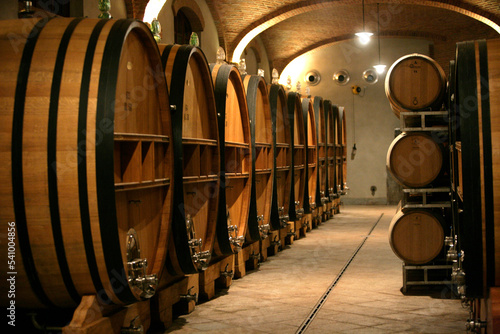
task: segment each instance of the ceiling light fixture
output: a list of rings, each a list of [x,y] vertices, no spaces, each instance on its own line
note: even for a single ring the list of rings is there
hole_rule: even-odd
[[[365,24],[364,5],[364,0],[362,0],[362,6],[363,24],[363,31],[354,34],[359,38],[360,43],[364,45],[368,44],[370,40],[370,37],[374,34],[370,32],[366,32],[365,28]]]
[[[375,65],[374,67],[377,72],[377,73],[381,74],[384,73],[386,66],[386,65],[381,64],[380,57],[380,34],[379,15],[379,3],[377,3],[377,29],[378,49],[378,65]]]

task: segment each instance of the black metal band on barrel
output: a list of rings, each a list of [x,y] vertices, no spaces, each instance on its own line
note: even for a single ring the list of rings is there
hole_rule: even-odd
[[[28,36],[23,52],[19,67],[15,97],[12,130],[11,159],[13,199],[15,216],[20,249],[24,267],[31,287],[34,293],[41,303],[49,307],[56,307],[44,291],[37,272],[34,261],[29,237],[24,199],[23,160],[23,129],[25,101],[29,74],[34,51],[39,36],[42,30],[50,19],[50,18],[39,20]]]
[[[246,95],[250,122],[251,146],[251,153],[252,159],[251,166],[252,176],[250,198],[249,214],[248,219],[248,224],[247,226],[251,241],[256,241],[260,240],[260,236],[259,225],[257,219],[258,212],[257,207],[256,182],[255,162],[256,158],[255,136],[256,112],[257,93],[259,89],[260,76],[250,76],[248,83]]]
[[[339,110],[338,105],[332,105],[333,121],[332,128],[333,126],[333,138],[334,144],[333,157],[334,165],[335,165],[334,169],[333,182],[335,183],[333,189],[333,193],[339,196],[338,191],[338,181],[340,177],[337,172],[338,163],[337,148],[337,143],[339,136],[338,132],[339,124]]]
[[[172,231],[178,263],[184,274],[193,274],[198,272],[191,256],[191,251],[189,248],[184,205],[183,168],[182,126],[184,98],[185,79],[189,61],[195,47],[188,45],[177,48],[171,75],[171,80],[169,94],[169,99],[170,103],[179,109],[171,111],[172,132],[172,140],[174,156],[173,168],[174,174],[172,223]],[[165,66],[169,55],[172,50],[172,46],[167,46],[164,50],[162,56],[162,62]]]
[[[461,239],[461,246],[467,256],[463,261],[464,271],[470,274],[466,275],[467,298],[483,298],[483,260],[482,251],[483,247],[482,234],[481,193],[480,160],[478,118],[476,63],[474,42],[457,43],[457,82],[461,83],[457,87],[457,110],[462,120],[460,129],[462,140],[462,166],[463,175],[467,175],[468,181],[463,183],[463,200],[464,210],[460,221]]]
[[[289,221],[293,221],[297,220],[296,212],[295,207],[295,172],[295,142],[294,140],[295,134],[293,129],[295,128],[295,113],[294,113],[296,102],[296,93],[292,92],[289,92],[287,98],[288,121],[289,121],[291,149],[291,163],[292,167],[291,180],[290,182],[291,186],[290,191],[289,210]]]
[[[484,196],[485,214],[484,221],[486,222],[485,231],[486,243],[487,281],[487,286],[495,286],[495,237],[494,210],[493,169],[492,144],[491,131],[490,96],[489,87],[488,56],[487,43],[485,40],[477,41],[479,52],[479,61],[480,93],[477,97],[481,99],[481,114],[483,155],[484,189]]]
[[[104,304],[112,304],[113,302],[106,293],[100,278],[94,247],[90,217],[88,194],[87,163],[87,114],[90,85],[93,62],[96,46],[101,32],[104,26],[109,20],[107,19],[101,19],[94,27],[89,39],[84,60],[81,80],[78,116],[77,152],[78,156],[78,189],[80,213],[81,225],[85,251],[90,275],[99,300]]]
[[[278,151],[276,147],[277,141],[276,142],[277,113],[282,111],[278,111],[278,102],[279,98],[280,86],[275,84],[272,84],[269,89],[269,101],[271,114],[272,128],[273,161],[273,166],[274,170],[273,175],[273,185],[271,202],[270,221],[271,226],[272,230],[279,230],[281,227],[280,222],[279,207],[278,198],[277,175],[277,157]]]
[[[69,294],[77,305],[80,301],[80,296],[74,285],[68,265],[63,239],[59,209],[59,201],[57,177],[57,124],[59,99],[63,69],[67,50],[71,37],[78,23],[82,21],[82,17],[71,21],[68,25],[61,39],[56,58],[51,87],[48,124],[47,160],[48,182],[49,205],[54,245],[61,274],[64,284]]]
[[[304,149],[306,153],[305,156],[305,164],[304,162],[305,170],[305,185],[304,192],[303,205],[304,213],[307,214],[312,212],[310,205],[309,194],[309,156],[308,151],[309,147],[308,138],[308,120],[309,104],[310,98],[302,98],[302,110],[304,129],[304,134],[305,142]]]
[[[315,202],[318,207],[322,204],[320,192],[321,188],[320,171],[319,172],[320,166],[319,161],[320,144],[321,140],[320,135],[321,134],[320,127],[320,120],[321,104],[324,101],[319,97],[315,97],[313,101],[313,108],[315,113],[316,135],[316,141],[317,145],[316,156],[317,166],[316,181]],[[326,142],[325,138],[323,138],[325,150],[326,152]],[[326,159],[325,162],[326,165]]]
[[[114,23],[107,38],[103,54],[99,79],[96,118],[96,136],[95,140],[96,158],[96,184],[98,211],[103,252],[108,274],[113,291],[119,300],[125,303],[132,303],[137,301],[128,284],[128,276],[124,268],[119,238],[114,183],[114,125],[116,90],[123,42],[129,31],[130,26],[135,21],[128,19],[122,19]]]
[[[229,234],[227,222],[226,205],[227,201],[225,188],[226,184],[226,179],[225,174],[226,170],[225,157],[225,128],[226,106],[226,100],[227,88],[232,65],[220,65],[217,74],[214,84],[214,92],[216,107],[218,115],[219,145],[221,154],[220,155],[220,164],[221,168],[220,177],[220,182],[219,199],[216,228],[216,233],[217,241],[221,254],[217,255],[231,255],[233,252],[228,238]],[[211,66],[211,71],[213,71],[214,66]]]
[[[332,106],[331,105],[331,101],[329,100],[325,100],[324,103],[324,108],[325,130],[326,135],[325,140],[325,169],[326,167],[325,176],[325,195],[323,195],[327,198],[327,202],[331,202],[330,199],[330,188],[329,163],[330,159],[328,147],[328,137],[329,121],[331,120],[330,115]],[[330,124],[330,127],[334,125]]]

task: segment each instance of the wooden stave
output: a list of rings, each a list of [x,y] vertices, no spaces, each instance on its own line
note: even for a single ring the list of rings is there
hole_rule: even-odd
[[[213,255],[213,249],[216,231],[216,224],[218,209],[220,181],[219,177],[220,169],[220,150],[216,108],[211,75],[207,60],[201,49],[188,45],[160,45],[159,48],[162,55],[163,68],[169,89],[171,105],[182,112],[172,112],[174,150],[174,176],[177,181],[174,188],[174,213],[172,227],[172,240],[169,252],[168,268],[172,275],[193,274],[204,270]],[[199,116],[201,125],[209,124],[204,134],[209,133],[208,138],[200,138],[210,143],[203,148],[212,152],[213,159],[210,159],[210,169],[206,176],[207,181],[200,179],[199,183],[189,181],[189,175],[185,176],[184,153],[189,152],[188,143],[191,137],[197,138],[184,127],[185,109],[185,103],[199,103],[188,97],[185,102],[185,95],[193,91],[199,92],[203,90],[206,106],[206,115]],[[196,239],[202,239],[202,246],[198,249],[189,246],[189,240],[194,236],[187,230],[185,220],[187,208],[193,213],[202,211],[200,219],[193,220]],[[186,76],[193,73],[192,66],[197,72],[201,79],[201,84],[186,90]],[[197,263],[193,256],[197,252],[209,252],[210,256],[203,263]],[[192,200],[187,200],[190,198],[188,193],[196,193]],[[203,197],[199,196],[199,189],[203,189]],[[208,118],[208,122],[201,122],[202,117]],[[181,126],[173,126],[176,124],[184,124]]]
[[[306,162],[305,164],[306,168],[305,177],[306,181],[303,200],[304,202],[304,214],[312,213],[312,210],[316,208],[319,204],[316,200],[318,172],[317,136],[316,131],[316,125],[313,101],[311,98],[302,98],[302,109],[304,120],[304,132],[305,138]]]
[[[397,212],[392,219],[389,228],[389,241],[391,248],[396,256],[397,256],[407,264],[416,265],[422,265],[436,260],[443,251],[444,243],[444,227],[445,225],[443,217],[438,213],[428,209],[403,209],[399,208]],[[412,230],[412,233],[403,233],[403,240],[397,240],[394,234],[403,227],[397,225],[408,224],[408,219],[420,219],[420,223],[414,225],[421,230]],[[423,220],[419,217],[425,217],[431,218],[431,226],[426,224],[427,230],[422,232]],[[432,238],[430,243],[422,244],[426,233],[429,233]],[[416,245],[409,250],[403,248],[401,243],[408,247],[412,242],[421,243]],[[423,255],[417,253],[422,250],[428,252]]]
[[[268,85],[270,107],[271,109],[274,156],[273,193],[271,211],[271,226],[272,230],[279,230],[282,226],[281,221],[284,220],[288,221],[291,183],[292,164],[291,161],[291,141],[290,128],[288,122],[288,115],[286,93],[283,85],[273,84]],[[288,144],[283,150],[285,158],[278,163],[277,159],[278,153],[278,136],[280,139],[280,144]],[[280,216],[280,210],[282,210],[282,214]]]
[[[500,201],[500,188],[497,182],[500,162],[497,155],[492,152],[498,152],[499,119],[500,111],[498,105],[498,60],[500,45],[498,40],[481,40],[457,43],[455,66],[456,89],[454,107],[458,116],[457,131],[456,152],[455,162],[458,166],[458,171],[467,178],[466,182],[457,182],[457,196],[461,184],[462,196],[458,196],[459,206],[463,210],[458,216],[458,244],[467,256],[463,262],[463,268],[466,274],[466,294],[468,298],[490,299],[490,293],[500,285],[500,261],[498,253],[498,243],[495,237],[500,228],[500,212],[494,203]],[[499,317],[492,308],[487,308],[490,313],[488,326],[495,328]],[[478,103],[471,103],[471,98]]]
[[[305,185],[306,181],[305,176],[305,169],[304,164],[306,160],[305,139],[302,107],[299,94],[294,92],[287,92],[287,100],[288,118],[291,131],[292,153],[292,166],[291,185],[289,207],[289,221],[295,221],[299,219],[300,213],[304,208]]]
[[[130,20],[57,19],[37,21],[39,25],[31,32],[40,34],[28,65],[18,79],[24,77],[33,70],[43,71],[47,73],[36,83],[36,87],[49,86],[45,91],[38,90],[36,109],[43,117],[45,109],[53,120],[51,127],[35,136],[47,134],[48,141],[54,138],[53,154],[48,147],[46,159],[50,161],[55,156],[53,177],[57,178],[56,184],[52,186],[51,211],[50,217],[44,215],[43,211],[36,209],[40,226],[45,225],[45,230],[52,231],[54,247],[50,245],[49,237],[45,233],[37,238],[37,243],[31,244],[26,237],[35,230],[27,223],[17,243],[29,248],[36,247],[42,239],[48,249],[58,249],[59,259],[35,250],[25,261],[31,262],[32,270],[36,270],[39,256],[43,256],[45,260],[62,266],[62,257],[67,261],[66,268],[50,272],[39,270],[35,277],[19,267],[17,281],[16,302],[19,307],[37,308],[42,307],[75,307],[83,294],[96,294],[100,302],[107,304],[127,304],[142,300],[125,281],[116,287],[112,285],[116,275],[125,275],[124,241],[118,234],[124,235],[118,229],[118,221],[123,222],[116,212],[116,205],[122,205],[120,199],[115,199],[115,192],[121,188],[115,188],[116,180],[113,176],[114,154],[108,151],[114,149],[117,127],[112,123],[107,123],[106,133],[102,133],[103,123],[96,130],[101,130],[101,141],[81,139],[79,134],[77,148],[61,139],[73,138],[77,142],[76,135],[63,136],[64,132],[58,124],[65,121],[64,129],[78,122],[71,107],[78,105],[79,111],[76,115],[85,115],[82,125],[92,124],[92,115],[104,115],[105,101],[117,95],[120,70],[124,68],[120,64],[128,39],[143,40],[140,44],[151,62],[161,66],[154,41],[150,36],[149,29],[141,23]],[[161,276],[164,264],[170,221],[170,207],[160,214],[158,237],[158,253],[151,257],[151,268]],[[34,97],[29,79],[25,79],[26,89],[20,96],[27,95],[26,101],[19,101],[17,113],[27,114],[17,124],[23,126],[32,118],[34,105],[30,102]],[[16,172],[17,178],[38,178],[42,188],[47,180],[51,183],[49,173],[29,176],[30,170],[29,165],[23,164],[23,153],[16,154],[15,162],[8,168],[21,161],[25,170]],[[169,125],[168,98],[165,82],[161,82],[153,89],[158,89],[160,108],[164,114],[162,125]],[[31,20],[4,21],[7,32],[17,25],[32,26]],[[18,209],[17,220],[31,219],[30,201],[22,204],[27,216],[22,217]],[[98,196],[104,197],[103,189],[109,195],[110,201],[106,202],[107,216],[102,216],[104,202],[99,202]],[[70,289],[68,285],[55,287],[58,283],[72,281],[73,292],[71,296],[63,290]],[[171,206],[171,192],[167,190],[161,205]],[[87,180],[97,182],[75,189],[83,176]],[[110,107],[106,112],[117,122],[119,112]],[[34,288],[38,292],[22,295],[33,287],[33,280],[37,281]],[[109,167],[100,173],[93,164]],[[3,120],[12,111],[7,107],[2,113]],[[22,142],[11,151],[24,151]],[[21,134],[26,144],[35,139]],[[37,55],[41,52],[46,56],[37,63]],[[139,231],[139,242],[144,246],[143,237],[143,233]],[[84,215],[87,209],[90,204],[93,208],[89,215]],[[40,277],[51,274],[50,278],[40,282]],[[106,224],[99,224],[99,220],[109,217]],[[29,285],[23,277],[31,275]],[[17,251],[19,259],[26,251]],[[121,45],[112,45],[111,39],[117,41]],[[153,253],[145,247],[144,252],[148,255]],[[58,54],[52,61],[50,52]],[[105,163],[102,154],[109,155]],[[82,47],[86,48],[88,54],[82,53]],[[84,194],[86,203],[79,200]],[[104,79],[109,82],[102,88]],[[71,68],[64,64],[71,61]],[[66,161],[61,160],[64,151]],[[107,180],[103,182],[103,174],[107,176]],[[40,189],[32,184],[29,188]],[[114,249],[112,254],[108,251],[110,247]],[[72,79],[81,78],[81,83]],[[58,168],[67,162],[64,169]],[[72,99],[80,102],[68,103]],[[36,155],[40,155],[45,151],[41,150]],[[126,294],[119,293],[122,288]],[[55,112],[59,118],[53,118]],[[55,138],[61,138],[60,144]],[[91,81],[91,73],[95,73]],[[2,202],[6,198],[3,193]],[[92,45],[98,45],[95,50]]]
[[[337,192],[336,179],[337,179],[336,156],[336,126],[337,112],[338,106],[334,104],[329,100],[325,100],[325,108],[326,130],[327,161],[327,185],[326,187],[328,200],[331,201],[338,197]]]
[[[231,111],[230,115],[236,116],[237,119],[241,119],[241,126],[243,135],[244,149],[249,151],[244,160],[242,168],[248,171],[248,177],[243,177],[233,182],[239,183],[243,182],[243,189],[239,194],[241,197],[241,205],[240,216],[231,214],[231,211],[239,209],[238,205],[227,205],[228,198],[233,198],[232,194],[226,194],[227,191],[220,191],[219,208],[220,212],[227,207],[231,216],[231,222],[235,221],[238,230],[234,237],[244,241],[248,227],[248,221],[250,205],[252,176],[251,169],[251,162],[253,159],[251,149],[251,140],[249,116],[244,85],[240,74],[238,70],[234,65],[226,64],[210,64],[215,94],[218,115],[219,136],[221,152],[226,151],[229,142],[226,137],[225,128],[230,128],[225,126],[223,120],[228,116],[227,103],[232,101],[228,98],[228,87],[233,87],[236,94],[236,101],[239,107],[240,114]],[[230,241],[226,215],[219,212],[217,224],[216,240],[214,246],[214,251],[219,255],[230,255],[238,252],[240,248]],[[228,161],[221,155],[221,166],[226,166],[221,171],[221,184],[226,184],[231,177],[225,177]]]
[[[330,201],[329,199],[327,187],[328,175],[327,141],[326,136],[326,126],[327,108],[331,107],[330,102],[316,95],[313,99],[313,106],[315,117],[316,128],[317,158],[317,186],[315,203],[316,202],[318,207]]]
[[[270,217],[272,202],[274,173],[275,169],[274,152],[272,130],[272,121],[269,97],[267,85],[263,77],[255,75],[245,75],[243,78],[249,115],[251,137],[252,173],[250,205],[249,212],[247,234],[247,241],[252,242],[261,240],[267,237],[267,232],[261,228],[268,226],[268,232],[271,227]],[[258,146],[261,151],[259,154],[261,159],[257,167],[257,161],[259,158],[257,151]],[[259,215],[262,219],[258,219]]]
[[[387,73],[385,83],[385,89],[386,95],[389,101],[394,114],[399,118],[401,112],[428,110],[440,110],[446,94],[446,76],[444,71],[438,63],[428,56],[422,54],[414,53],[401,57],[392,64]],[[440,89],[435,99],[416,108],[406,105],[393,96],[395,94],[391,91],[390,84],[393,72],[398,66],[411,59],[416,59],[423,60],[429,64],[437,71],[440,82]]]
[[[337,159],[338,167],[338,173],[337,186],[338,190],[341,195],[345,195],[347,191],[347,154],[346,123],[346,119],[345,108],[341,106],[338,107],[337,130],[337,135],[338,139],[337,143],[338,151],[338,161]]]

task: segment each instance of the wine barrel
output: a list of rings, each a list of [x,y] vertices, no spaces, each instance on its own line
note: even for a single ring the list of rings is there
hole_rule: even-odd
[[[287,223],[289,219],[289,207],[291,184],[292,162],[292,145],[288,114],[286,93],[283,86],[275,84],[268,85],[270,109],[271,108],[273,144],[274,157],[273,192],[271,210],[271,226],[273,230],[277,230],[281,228],[283,224]]]
[[[336,149],[335,145],[336,141],[336,124],[338,112],[338,106],[332,104],[330,100],[325,100],[324,103],[325,114],[326,124],[326,144],[327,152],[326,156],[327,162],[327,177],[326,185],[327,195],[332,207],[334,199],[338,198],[337,185],[336,187],[337,182],[336,159]]]
[[[317,141],[316,126],[313,102],[312,98],[302,98],[302,109],[305,127],[304,131],[305,137],[306,163],[305,161],[306,171],[306,182],[304,194],[304,213],[311,213],[320,203],[316,202],[318,157],[317,152]]]
[[[245,88],[250,122],[252,165],[251,169],[252,173],[250,205],[248,223],[248,241],[257,241],[266,238],[270,229],[270,217],[272,201],[274,170],[274,158],[271,112],[266,82],[262,76],[254,75],[245,75],[243,79]]]
[[[420,132],[403,132],[394,139],[388,150],[386,162],[387,167],[390,172],[398,182],[405,186],[419,188],[431,184],[442,172],[444,159],[442,146],[428,134]]]
[[[387,72],[385,84],[385,89],[386,95],[396,116],[399,117],[400,112],[407,111],[434,110],[440,110],[444,100],[446,92],[446,77],[444,72],[440,65],[431,58],[425,55],[414,53],[402,57],[395,61]]]
[[[337,174],[338,178],[337,183],[338,190],[341,195],[345,195],[348,189],[347,184],[347,152],[346,119],[345,108],[341,106],[338,107],[337,128],[337,169],[338,173]]]
[[[329,200],[327,187],[327,151],[326,128],[326,108],[332,106],[326,103],[321,97],[315,96],[313,99],[313,106],[315,118],[317,150],[317,178],[316,197],[315,201],[319,207],[323,207]]]
[[[152,296],[157,279],[162,276],[170,231],[172,196],[171,162],[173,158],[168,94],[164,77],[155,75],[153,69],[161,68],[160,57],[148,27],[140,21],[54,18],[38,20],[0,21],[1,68],[2,78],[0,85],[1,149],[0,223],[5,233],[9,229],[9,239],[4,235],[1,242],[15,257],[15,267],[6,268],[7,258],[1,265],[2,287],[6,289],[6,273],[16,271],[15,306],[26,308],[52,307],[75,308],[83,295],[96,295],[102,304],[129,304]]]
[[[304,202],[306,178],[305,163],[306,163],[305,136],[305,127],[300,94],[293,92],[288,92],[287,98],[288,121],[291,131],[290,130],[291,137],[292,165],[291,186],[289,206],[289,221],[296,221],[300,219],[304,213]]]
[[[413,264],[417,265],[427,263],[435,259],[442,251],[444,244],[444,224],[443,217],[434,211],[422,209],[409,209],[411,210],[398,211],[391,221],[389,229],[389,241],[392,249],[397,256],[407,264]]]
[[[211,259],[216,230],[217,210],[220,182],[218,175],[220,171],[220,155],[216,108],[210,72],[205,56],[201,49],[188,45],[159,45],[165,74],[169,88],[172,113],[174,156],[173,170],[176,181],[174,186],[173,241],[169,250],[170,268],[177,274],[188,274],[195,273],[206,268]]]
[[[500,286],[500,245],[496,237],[500,232],[500,182],[500,158],[498,154],[500,147],[500,64],[498,60],[500,53],[500,39],[465,42],[457,44],[455,64],[455,77],[456,83],[455,106],[459,124],[460,152],[457,140],[455,144],[462,162],[457,163],[459,172],[463,176],[462,189],[462,211],[459,216],[460,234],[457,239],[466,256],[463,261],[463,269],[466,275],[466,296],[472,298],[486,298],[490,293],[490,288]],[[496,314],[491,319],[497,323],[500,315]]]
[[[221,155],[221,186],[219,202],[219,210],[215,248],[217,255],[228,255],[238,252],[244,243],[248,225],[252,178],[251,165],[252,161],[251,140],[249,117],[244,84],[238,70],[235,66],[227,64],[210,64],[214,87],[218,118],[220,150],[226,154]]]

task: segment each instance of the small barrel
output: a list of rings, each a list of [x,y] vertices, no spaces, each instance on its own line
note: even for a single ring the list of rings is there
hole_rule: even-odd
[[[446,92],[446,77],[444,71],[438,63],[431,58],[425,55],[415,53],[404,56],[395,61],[386,74],[385,89],[386,95],[391,105],[393,111],[398,118],[401,111],[437,110],[441,110]]]
[[[300,219],[304,213],[304,202],[306,177],[305,165],[306,161],[305,136],[305,127],[301,101],[298,93],[288,91],[287,98],[288,120],[291,131],[292,153],[292,165],[291,186],[289,206],[289,221],[296,221]]]
[[[289,222],[289,207],[291,183],[292,163],[292,145],[288,114],[286,93],[282,85],[273,84],[268,86],[270,107],[271,111],[274,157],[273,193],[271,211],[271,226],[273,230],[277,230],[281,228],[283,223]]]
[[[442,145],[438,143],[428,134],[420,132],[403,132],[394,139],[388,150],[386,162],[388,169],[395,179],[404,186],[417,188],[428,185],[435,181],[442,172],[443,166],[443,150]]]
[[[306,161],[305,165],[306,167],[306,183],[304,195],[304,209],[305,213],[311,213],[320,203],[316,202],[317,180],[318,155],[317,154],[317,142],[316,125],[313,101],[311,98],[302,98],[302,109],[305,127],[304,132],[306,140],[305,139]]]
[[[442,216],[434,211],[422,209],[411,209],[409,210],[399,210],[393,218],[390,224],[389,231],[389,241],[392,249],[397,256],[407,264],[413,264],[417,265],[427,263],[433,260],[442,252],[444,244],[444,221]]]
[[[270,217],[272,201],[274,170],[274,156],[271,112],[266,82],[262,76],[252,75],[245,75],[243,79],[245,88],[250,122],[252,159],[252,173],[250,205],[248,223],[248,241],[257,241],[266,238],[270,228]]]
[[[160,279],[163,271],[170,232],[172,196],[172,160],[171,129],[168,94],[164,77],[155,75],[154,69],[162,68],[155,42],[147,26],[140,21],[55,18],[34,21],[30,19],[0,22],[0,44],[2,49],[0,102],[1,132],[1,155],[0,219],[3,231],[15,233],[16,306],[24,308],[55,307],[75,308],[83,295],[95,295],[104,304],[127,304],[137,302],[154,294],[155,276]],[[6,285],[7,260],[1,264],[2,290]],[[6,233],[0,244],[8,245]]]
[[[317,177],[316,202],[318,206],[322,206],[329,201],[327,186],[327,168],[328,164],[327,157],[326,123],[326,108],[330,108],[332,104],[328,104],[320,97],[316,95],[313,99],[313,107],[314,111],[316,128],[317,156]]]
[[[249,117],[245,89],[240,73],[235,66],[227,64],[210,64],[214,86],[215,98],[218,116],[219,135],[221,155],[221,186],[219,202],[219,213],[217,223],[217,236],[214,248],[217,255],[228,255],[238,252],[244,243],[248,225],[252,178],[252,160],[251,139]]]
[[[166,78],[169,86],[174,141],[174,175],[176,180],[174,189],[173,220],[172,226],[174,237],[174,241],[169,249],[171,265],[176,274],[190,274],[206,268],[211,260],[213,244],[215,239],[219,190],[220,153],[215,102],[210,72],[205,56],[201,49],[188,45],[159,45]]]

